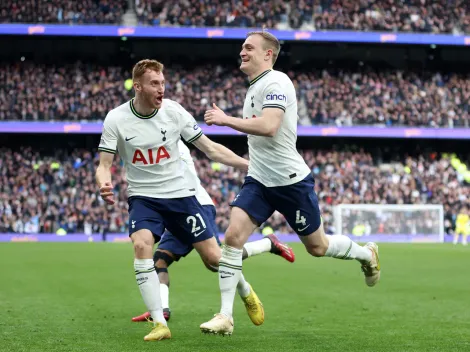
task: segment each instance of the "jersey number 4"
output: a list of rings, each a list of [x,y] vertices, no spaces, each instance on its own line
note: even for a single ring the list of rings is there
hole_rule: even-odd
[[[201,213],[198,213],[194,215],[196,216],[188,216],[187,219],[187,224],[191,224],[192,228],[191,233],[195,236],[193,237],[197,237],[201,234],[206,230],[206,225],[204,220],[200,214]],[[198,218],[200,223],[201,226],[198,226],[197,227],[197,222],[198,222],[196,218]],[[201,232],[201,227],[202,225],[203,230]]]
[[[304,227],[306,224],[306,219],[305,217],[300,215],[300,210],[297,210],[296,213],[296,224],[302,224]]]

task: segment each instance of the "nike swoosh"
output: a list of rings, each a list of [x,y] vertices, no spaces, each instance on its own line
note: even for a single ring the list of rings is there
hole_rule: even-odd
[[[206,231],[204,230],[198,233],[195,233],[194,237],[197,237]]]
[[[133,136],[135,137],[127,138],[126,136],[125,141],[129,141],[137,137],[138,136]]]
[[[229,275],[227,276],[221,276],[219,277],[223,279],[224,278],[228,278],[233,276]]]
[[[300,229],[296,229],[300,232],[306,229],[310,226],[310,224],[305,227]]]

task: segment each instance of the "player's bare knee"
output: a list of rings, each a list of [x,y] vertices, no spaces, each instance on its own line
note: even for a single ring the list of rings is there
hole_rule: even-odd
[[[158,259],[155,263],[155,268],[158,269],[167,269],[168,267],[167,262],[161,259]]]
[[[136,239],[133,244],[134,248],[134,252],[138,255],[142,255],[147,252],[152,251],[152,245],[149,244],[145,241],[141,239]]]
[[[152,258],[154,240],[153,236],[151,232],[147,230],[139,230],[131,235],[131,237],[133,244],[135,254],[137,258]]]
[[[212,271],[213,270],[209,267],[215,268],[218,268],[220,257],[221,259],[221,255],[220,251],[212,251],[208,253],[207,252],[206,256],[203,261],[207,268]]]
[[[325,244],[312,245],[314,244],[305,245],[305,246],[308,253],[315,257],[321,257],[325,256],[328,246],[323,245]]]
[[[170,252],[165,250],[157,249],[157,251],[155,251],[153,259],[154,259],[155,266],[157,270],[162,269],[167,269],[173,262],[174,261],[179,259],[180,258],[174,255],[174,254]]]
[[[204,264],[209,271],[214,272],[218,272],[218,264],[217,262],[217,266],[210,265],[210,264],[204,261]]]

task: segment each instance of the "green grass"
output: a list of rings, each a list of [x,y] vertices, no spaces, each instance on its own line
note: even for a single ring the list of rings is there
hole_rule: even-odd
[[[171,267],[170,303],[173,315],[170,324],[173,340],[149,343],[143,341],[143,336],[150,330],[146,323],[131,323],[130,318],[145,311],[134,277],[132,247],[128,244],[87,243],[83,244],[11,243],[0,245],[0,351],[91,351],[95,352],[118,351],[270,351],[470,351],[470,277],[469,273],[470,249],[448,245],[381,245],[382,280],[376,288],[366,288],[358,263],[329,259],[313,259],[296,244],[297,261],[292,265],[273,255],[262,255],[245,261],[244,272],[264,303],[266,314],[265,324],[259,327],[252,326],[238,297],[235,306],[235,331],[231,338],[201,335],[199,325],[218,311],[220,301],[217,276],[206,270],[197,255],[192,255]]]

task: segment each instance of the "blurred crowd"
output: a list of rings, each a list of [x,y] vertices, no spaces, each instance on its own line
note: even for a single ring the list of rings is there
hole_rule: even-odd
[[[0,23],[50,23],[73,24],[109,24],[120,23],[128,4],[128,0],[82,0],[78,1],[62,0],[51,0],[47,1],[39,0],[2,0],[0,3]]]
[[[294,1],[290,2],[281,0],[260,0],[256,1],[242,0],[207,0],[203,1],[197,0],[136,0],[135,4],[135,8],[138,18],[140,24],[155,26],[195,26],[204,27],[208,26],[237,27],[261,27],[265,25],[269,28],[276,28],[280,22],[287,22],[289,6],[306,3],[303,1]]]
[[[378,70],[366,68],[356,71],[327,70],[291,71],[287,72],[295,84],[299,102],[299,125],[330,125],[343,126],[360,125],[450,127],[470,127],[470,78],[468,74],[443,74],[436,72],[410,72]],[[130,99],[133,91],[127,90],[124,83],[129,79],[129,72],[122,67],[102,66],[80,63],[49,66],[24,62],[19,64],[1,65],[0,70],[0,120],[55,120],[64,121],[103,120],[108,111]],[[191,68],[172,66],[165,69],[167,84],[166,97],[178,101],[199,120],[203,119],[204,112],[214,102],[229,114],[241,116],[247,85],[247,78],[235,67],[208,64]]]
[[[470,2],[463,0],[323,0],[314,0],[314,11],[313,18],[315,30],[347,30],[370,31],[449,33],[470,33]]]
[[[0,148],[0,232],[33,233],[47,233],[60,231],[71,233],[127,232],[128,226],[126,176],[120,160],[117,156],[111,171],[117,200],[115,206],[107,206],[100,198],[93,178],[98,159],[97,153],[78,149],[69,153],[58,150],[55,155],[44,155],[28,146],[18,150]],[[385,161],[364,151],[307,150],[302,153],[314,176],[323,219],[327,232],[334,234],[333,205],[366,203],[375,204],[444,204],[447,231],[451,232],[457,215],[463,206],[470,203],[470,188],[451,165],[449,160],[436,154],[422,155],[418,157],[398,156],[394,161]],[[241,172],[210,161],[194,150],[193,157],[202,183],[211,196],[217,208],[217,226],[221,233],[228,227],[229,205],[239,191],[245,175]],[[384,233],[399,233],[404,230],[385,217],[382,222],[377,219],[368,223],[372,230]],[[282,215],[276,213],[263,225],[281,233],[292,232]],[[416,231],[421,231],[419,227],[436,229],[435,224],[426,220],[415,226]],[[356,219],[350,218],[351,224]]]
[[[140,25],[156,26],[204,26],[249,27],[287,28],[313,30],[339,30],[450,33],[470,33],[470,2],[463,0],[308,0],[257,0],[136,0],[132,5]],[[89,0],[81,1],[59,0],[46,1],[32,0],[5,0],[0,3],[0,22],[49,23],[66,23],[70,24],[93,23],[121,24],[123,15],[128,3],[128,0]]]

